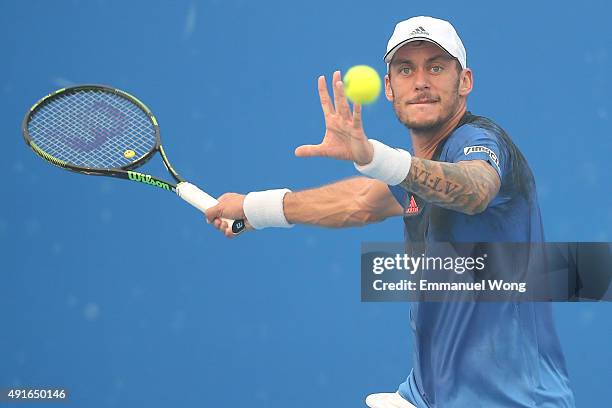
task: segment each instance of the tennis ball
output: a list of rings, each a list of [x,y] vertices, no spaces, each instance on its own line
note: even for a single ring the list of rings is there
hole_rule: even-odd
[[[379,74],[372,67],[365,65],[357,65],[349,69],[344,76],[343,80],[345,89],[346,96],[354,103],[365,104],[369,104],[375,102],[379,95],[381,88],[381,80]]]

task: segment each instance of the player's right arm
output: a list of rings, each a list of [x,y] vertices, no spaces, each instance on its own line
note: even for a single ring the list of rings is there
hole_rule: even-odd
[[[307,224],[335,228],[358,226],[381,221],[392,216],[398,216],[403,214],[403,209],[391,193],[387,185],[380,181],[363,177],[356,177],[314,189],[291,193],[287,193],[284,198],[284,214],[290,224]]]
[[[389,217],[403,215],[403,209],[391,193],[387,185],[380,181],[363,177],[355,177],[320,187],[296,192],[289,192],[284,195],[282,205],[284,215],[288,223],[312,225],[331,228],[338,228],[364,225],[381,221]],[[206,211],[206,219],[229,238],[233,236],[226,223],[222,222],[219,218],[245,219],[249,227],[249,221],[244,211],[244,195],[233,193],[228,193],[219,197],[219,204]]]

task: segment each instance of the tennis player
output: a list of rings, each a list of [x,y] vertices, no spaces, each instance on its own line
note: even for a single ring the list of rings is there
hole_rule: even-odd
[[[467,112],[467,98],[473,87],[472,71],[467,67],[463,43],[450,22],[428,17],[415,17],[398,23],[388,43],[384,60],[389,65],[385,81],[385,93],[401,123],[408,128],[412,142],[411,150],[392,148],[379,141],[367,137],[362,127],[361,106],[354,105],[352,113],[346,99],[339,71],[332,74],[333,103],[323,76],[318,79],[318,88],[327,131],[321,144],[301,146],[295,150],[298,157],[322,156],[354,162],[356,169],[366,177],[353,178],[310,190],[295,192],[285,189],[252,192],[246,195],[230,193],[221,196],[218,205],[207,211],[206,218],[227,236],[232,234],[219,218],[246,219],[252,229],[307,224],[338,228],[373,223],[392,217],[403,217],[406,238],[409,244],[419,242],[538,242],[544,239],[533,175],[524,157],[504,131],[490,119]],[[567,408],[575,405],[564,359],[554,325],[550,303],[513,302],[421,302],[411,306],[411,321],[415,338],[414,368],[396,392],[369,395],[365,402],[370,408],[493,407]]]

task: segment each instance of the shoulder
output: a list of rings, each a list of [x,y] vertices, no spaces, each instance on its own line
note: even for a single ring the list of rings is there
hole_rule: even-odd
[[[501,177],[505,171],[504,167],[508,154],[506,146],[502,141],[499,133],[494,131],[492,128],[480,126],[472,121],[461,125],[450,134],[440,154],[439,160],[443,161],[456,163],[462,161],[482,160],[490,163]]]
[[[450,146],[455,148],[448,151],[448,159],[456,161],[480,159],[487,161],[497,170],[502,181],[502,190],[511,195],[513,191],[527,197],[531,196],[535,188],[533,175],[525,157],[507,132],[502,127],[492,120],[486,117],[473,115],[468,112],[468,120],[461,126],[455,130],[456,135],[451,135],[455,140]]]
[[[503,148],[502,135],[505,131],[488,118],[469,114],[469,118],[467,122],[462,124],[452,132],[447,140],[444,150],[448,151],[461,150],[465,149],[467,153],[471,151],[478,152],[478,143],[496,147],[498,151]],[[470,149],[473,145],[476,148]]]

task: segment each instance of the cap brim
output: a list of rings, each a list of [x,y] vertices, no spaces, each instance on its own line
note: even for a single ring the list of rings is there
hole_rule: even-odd
[[[384,58],[384,62],[388,64],[390,63],[396,51],[404,45],[410,42],[417,41],[426,41],[435,44],[450,55],[453,56],[448,50],[435,41],[431,40],[430,38],[424,37],[412,37],[408,39],[401,42],[395,46],[385,54]]]

